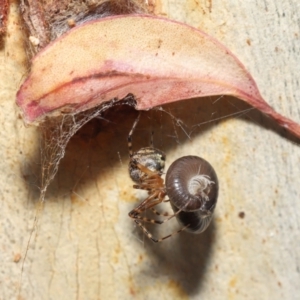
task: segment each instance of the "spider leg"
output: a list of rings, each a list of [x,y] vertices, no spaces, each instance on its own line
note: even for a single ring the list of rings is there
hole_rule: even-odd
[[[181,232],[186,229],[189,225],[187,225],[184,227],[164,237],[157,239],[153,237],[153,236],[146,228],[142,223],[137,220],[134,220],[137,225],[141,228],[146,236],[154,242],[156,243],[160,242],[164,240]]]
[[[137,124],[139,121],[141,113],[139,113],[138,117],[137,117],[127,138],[128,143],[129,157],[132,157],[133,156],[132,143],[132,135],[135,129]]]
[[[167,212],[160,212],[153,208],[151,208],[152,212],[157,215],[160,216],[162,216],[167,217],[171,215]],[[163,202],[165,202],[164,200]]]
[[[141,216],[142,211],[135,211],[135,215],[134,213],[131,217],[136,220],[141,220],[141,221],[160,225],[164,223],[177,216],[188,204],[187,204],[182,208],[178,210],[178,211],[171,215],[170,215],[166,212],[163,214],[157,211],[152,207],[148,207],[149,210],[149,208],[157,215],[162,215],[166,217],[169,217],[164,220],[160,220],[152,219]],[[153,206],[160,204],[158,203],[154,205]],[[186,225],[189,226],[190,224]],[[135,210],[131,211],[132,212]]]
[[[138,168],[145,174],[145,177],[149,178],[153,178],[160,177],[160,175],[157,171],[153,171],[149,169],[145,166],[141,164],[136,162],[137,163],[135,163]]]
[[[152,130],[151,134],[150,147],[154,148],[153,138],[154,134],[154,131]]]
[[[146,190],[150,192],[151,191],[157,189],[158,191],[157,186],[156,184],[151,184],[143,183],[141,184],[133,185],[133,188],[136,189]]]
[[[139,215],[143,212],[157,205],[162,202],[164,197],[164,193],[160,195],[158,194],[160,193],[156,193],[152,195],[151,195],[135,208],[131,211],[130,210],[129,215],[130,217],[135,219],[137,215]]]
[[[148,168],[138,163],[136,165],[137,169],[138,167],[143,174],[144,172],[144,176],[141,178],[141,182],[137,184],[133,185],[133,188],[138,189],[149,190],[147,191],[156,190],[164,190],[165,188],[163,179],[159,176],[161,176],[161,174],[157,172],[149,170]]]
[[[139,220],[143,222],[151,223],[152,224],[161,225],[165,223],[175,216],[176,216],[175,214],[171,216],[170,217],[170,218],[164,220],[160,220],[148,218],[140,215],[141,214],[137,214],[133,216],[131,216],[134,220],[135,221]]]
[[[163,216],[166,217],[171,216],[170,213],[165,211],[166,212],[160,212],[155,209],[152,207],[151,209],[153,213],[159,216]],[[161,201],[165,203],[167,202],[170,202],[170,200],[168,199]]]

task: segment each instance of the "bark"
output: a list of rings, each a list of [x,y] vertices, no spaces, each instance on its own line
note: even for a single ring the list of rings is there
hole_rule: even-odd
[[[144,13],[148,11],[146,5],[133,0],[45,0],[41,1],[35,0],[22,0],[20,5],[22,16],[28,30],[28,47],[30,47],[32,54],[35,54],[47,45],[49,42],[54,40],[74,26],[96,19],[111,15],[138,13]]]
[[[0,219],[0,269],[0,299],[248,299],[294,299],[298,293],[300,277],[299,228],[300,195],[299,184],[299,170],[300,154],[298,142],[266,117],[236,99],[225,97],[219,99],[191,100],[170,105],[163,108],[182,121],[191,139],[163,112],[145,112],[133,137],[133,149],[148,146],[153,132],[155,146],[167,153],[166,169],[176,158],[186,155],[200,155],[213,165],[219,177],[220,195],[213,222],[203,235],[180,234],[159,244],[152,244],[129,219],[128,212],[145,196],[132,188],[127,169],[128,158],[127,137],[137,113],[129,108],[121,107],[115,112],[109,112],[100,120],[95,120],[82,129],[71,141],[57,175],[46,197],[44,208],[38,215],[38,225],[31,238],[21,277],[22,264],[38,206],[40,165],[39,160],[39,130],[34,127],[25,127],[15,108],[15,95],[27,71],[26,37],[23,33],[19,4],[12,1],[3,46],[0,53],[0,118],[2,126],[0,133],[1,172],[0,189],[1,202]],[[195,1],[156,1],[156,8],[160,14],[202,29],[229,47],[245,65],[255,79],[264,98],[278,111],[296,121],[300,121],[299,23],[297,19],[300,6],[298,1],[288,0],[263,2],[235,0]],[[179,228],[174,219],[163,226],[148,227],[158,238]],[[168,210],[168,202],[161,209]]]

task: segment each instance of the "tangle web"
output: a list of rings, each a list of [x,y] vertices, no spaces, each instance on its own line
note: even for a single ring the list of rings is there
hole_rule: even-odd
[[[122,100],[114,99],[100,106],[100,107],[75,114],[66,114],[61,117],[52,119],[48,119],[45,123],[41,125],[42,139],[41,152],[41,179],[40,200],[44,202],[46,192],[51,182],[57,173],[60,161],[64,156],[66,147],[69,141],[74,134],[87,123],[94,118],[100,118],[105,111],[114,106],[119,105],[126,105],[134,106],[135,102],[132,95],[129,95]]]
[[[103,113],[114,106],[123,105],[135,106],[136,103],[133,95],[129,94],[123,100],[113,99],[105,103],[98,107],[81,112],[72,114],[72,113],[67,114],[54,118],[50,118],[40,125],[41,135],[41,143],[40,147],[41,155],[41,174],[40,193],[38,207],[36,210],[33,223],[33,227],[30,233],[22,263],[19,288],[18,293],[20,297],[24,267],[30,243],[34,232],[37,232],[37,228],[40,214],[42,210],[47,190],[58,171],[59,165],[62,158],[64,157],[67,144],[77,131],[94,118],[102,118]]]

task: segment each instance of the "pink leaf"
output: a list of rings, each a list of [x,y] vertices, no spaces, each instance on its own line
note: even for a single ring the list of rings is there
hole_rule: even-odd
[[[99,105],[103,102],[116,97],[120,99],[131,93],[137,98],[137,109],[147,109],[160,105],[188,98],[216,95],[231,95],[244,100],[273,118],[280,124],[296,135],[300,137],[300,126],[296,123],[275,112],[264,100],[260,94],[254,80],[241,63],[230,51],[217,41],[206,34],[190,26],[166,19],[144,15],[126,15],[106,18],[91,22],[75,28],[48,46],[33,59],[31,72],[21,87],[17,95],[17,103],[21,109],[26,123],[39,123],[46,115],[56,115],[63,111],[79,112]]]

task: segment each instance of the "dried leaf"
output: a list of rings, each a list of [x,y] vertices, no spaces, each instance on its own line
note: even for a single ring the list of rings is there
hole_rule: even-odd
[[[280,124],[296,135],[300,137],[300,126],[296,123],[275,112],[264,100],[260,94],[254,80],[241,63],[231,52],[217,41],[206,34],[187,25],[166,19],[143,15],[126,15],[106,18],[91,22],[75,28],[48,46],[33,59],[31,72],[17,94],[17,103],[21,109],[26,123],[41,122],[44,117],[66,111],[79,112],[99,105],[103,102],[116,97],[120,99],[131,93],[135,95],[138,109],[147,109],[167,103],[189,98],[216,95],[231,95],[244,100],[273,118]]]

